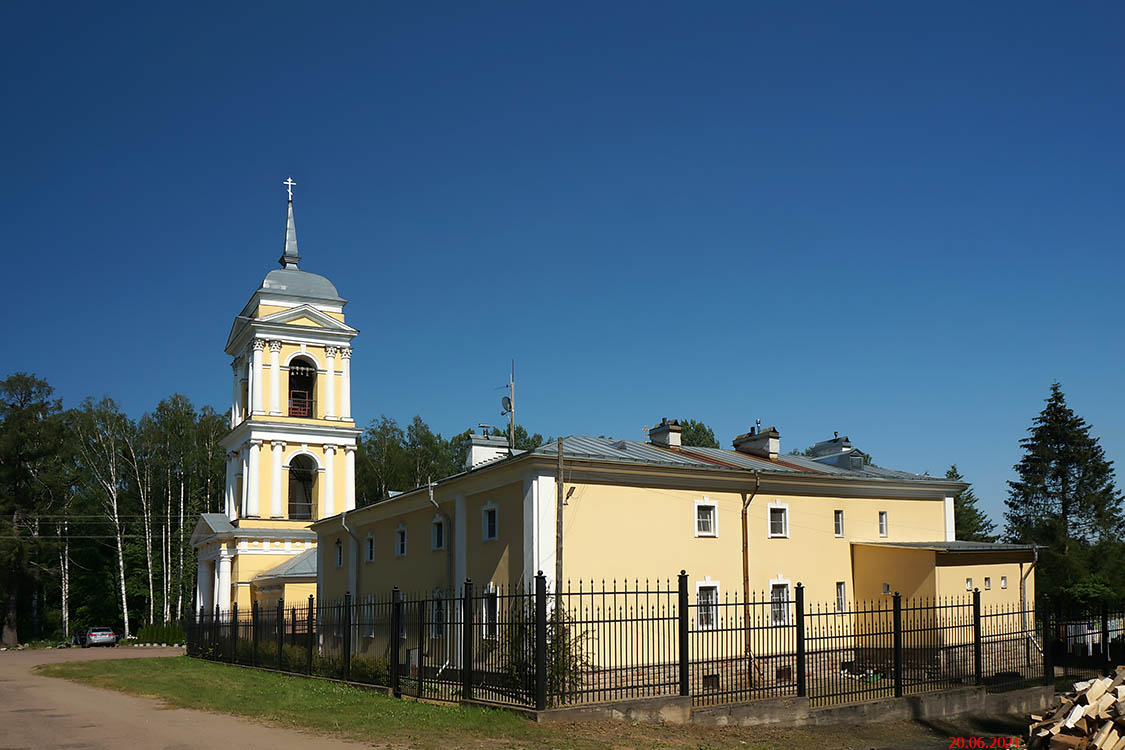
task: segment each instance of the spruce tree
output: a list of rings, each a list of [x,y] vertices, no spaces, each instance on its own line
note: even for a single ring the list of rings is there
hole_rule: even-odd
[[[1120,536],[1123,530],[1122,497],[1116,488],[1113,464],[1107,459],[1097,439],[1090,434],[1090,426],[1067,406],[1060,384],[1052,384],[1045,408],[1034,420],[1027,436],[1020,441],[1025,454],[1015,467],[1019,479],[1011,481],[1005,516],[1007,537],[1011,542],[1040,544],[1038,589],[1068,599],[1086,599],[1090,594],[1117,589],[1118,594],[1125,593],[1123,583],[1108,574],[1121,556]]]
[[[955,533],[958,541],[996,542],[995,525],[977,505],[978,499],[970,487],[954,495]],[[964,481],[964,477],[959,472],[956,465],[952,465],[946,473],[946,478],[955,481]]]
[[[682,445],[686,447],[696,447],[719,448],[720,446],[711,427],[700,421],[689,419],[679,419],[681,427],[681,437]]]

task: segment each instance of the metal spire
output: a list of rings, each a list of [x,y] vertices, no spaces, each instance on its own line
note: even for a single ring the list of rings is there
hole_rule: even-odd
[[[282,183],[288,188],[288,208],[284,250],[279,262],[285,269],[297,269],[300,258],[298,250],[292,203],[292,188],[296,184],[291,177]]]

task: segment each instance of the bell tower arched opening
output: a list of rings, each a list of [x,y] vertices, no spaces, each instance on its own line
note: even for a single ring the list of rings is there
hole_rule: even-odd
[[[299,357],[292,360],[289,365],[289,416],[312,418],[316,416],[316,391],[317,369],[315,363],[304,357]]]
[[[288,518],[292,520],[313,520],[315,512],[318,486],[318,473],[316,464],[311,457],[304,455],[293,457],[289,467]]]

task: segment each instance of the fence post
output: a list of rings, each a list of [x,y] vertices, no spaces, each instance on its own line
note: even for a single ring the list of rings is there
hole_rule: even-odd
[[[282,661],[284,637],[285,630],[284,623],[284,600],[279,598],[277,609],[276,619],[277,649],[276,668],[282,670]]]
[[[1114,665],[1110,651],[1109,626],[1109,621],[1108,602],[1103,600],[1101,604],[1101,639],[1104,661],[1111,667]]]
[[[547,701],[547,648],[546,605],[547,601],[546,590],[546,578],[541,570],[535,576],[535,683],[536,687],[535,706],[536,710],[545,710]]]
[[[314,596],[310,594],[308,598],[308,605],[306,617],[306,670],[309,675],[313,673],[314,611],[315,605]]]
[[[259,621],[259,605],[257,601],[251,602],[251,642],[252,646],[251,653],[251,665],[256,667],[258,663]]]
[[[196,633],[197,644],[201,644],[205,638],[204,632],[206,634],[204,613],[206,608],[200,605]],[[197,657],[200,653],[200,645],[197,645],[196,653]]]
[[[402,603],[400,591],[396,585],[392,591],[391,628],[390,639],[390,675],[392,695],[396,697],[401,697],[400,678],[401,664],[400,666],[402,621]]]
[[[417,666],[416,697],[421,698],[423,694],[424,681],[425,645],[426,613],[426,607],[430,600],[426,599],[418,599],[418,606],[419,613],[418,620],[418,634],[417,643],[418,647]]]
[[[1042,644],[1044,685],[1053,687],[1054,683],[1053,649],[1054,637],[1052,625],[1050,603],[1048,597],[1044,596],[1042,604],[1038,609],[1041,614],[1042,630]]]
[[[686,571],[681,569],[678,580],[678,648],[679,684],[679,696],[686,696],[690,695],[689,680],[689,614],[688,583]]]
[[[974,666],[975,684],[979,685],[983,684],[982,632],[981,611],[981,596],[979,588],[975,588],[973,592],[973,617],[974,639]]]
[[[212,635],[216,652],[213,658],[218,661],[222,661],[225,654],[225,643],[220,642],[223,637],[223,630],[220,615],[219,605],[217,603],[214,608],[214,615],[212,623]]]
[[[795,591],[796,637],[796,683],[797,697],[807,697],[806,670],[805,616],[804,609],[804,588],[802,583],[798,582]]]
[[[900,592],[896,591],[893,596],[893,673],[894,693],[895,697],[903,697],[903,650],[902,627],[902,598]]]
[[[473,619],[472,596],[473,588],[471,580],[467,578],[464,583],[462,603],[462,658],[461,662],[462,690],[462,700],[469,700],[473,698],[472,674],[473,668]]]
[[[350,682],[351,676],[350,672],[351,666],[351,651],[352,637],[351,628],[353,619],[352,616],[352,597],[351,592],[346,592],[344,599],[344,632],[343,636],[344,646],[344,674],[343,679]]]
[[[233,663],[238,663],[238,644],[241,638],[241,632],[237,601],[232,604],[231,608],[228,612],[228,616],[230,623],[230,632],[233,636],[229,639],[231,646],[231,656],[229,660]]]

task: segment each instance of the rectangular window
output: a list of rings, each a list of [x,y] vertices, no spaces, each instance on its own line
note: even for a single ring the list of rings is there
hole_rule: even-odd
[[[369,534],[366,538],[366,562],[373,562],[375,557],[375,550],[374,537]]]
[[[713,537],[717,536],[717,509],[715,503],[703,502],[697,501],[695,507],[695,536],[700,537]]]
[[[485,541],[497,539],[498,533],[498,524],[497,509],[494,507],[485,507],[482,511],[482,539]]]
[[[788,536],[788,507],[781,505],[769,506],[769,525],[768,536],[771,538]]]
[[[338,539],[335,544],[335,567],[342,567],[343,563],[343,551],[342,542]]]
[[[886,582],[882,584],[882,595],[891,595],[891,585]]]
[[[844,512],[841,508],[834,511],[834,535],[837,537],[844,537]]]
[[[1000,583],[1000,588],[1003,589],[1007,589],[1007,576],[1001,576]]]
[[[788,584],[782,583],[776,583],[771,586],[770,595],[771,602],[770,613],[771,625],[783,625],[788,624],[789,618],[789,588]]]
[[[431,604],[431,637],[437,639],[444,637],[445,615],[445,604],[443,596],[440,591],[435,591],[433,597]]]
[[[836,583],[836,608],[837,612],[846,612],[846,582],[841,581]]]
[[[699,629],[710,629],[716,627],[718,619],[718,585],[699,585],[697,589],[697,625]]]
[[[484,595],[483,610],[483,637],[487,639],[493,639],[497,638],[498,628],[499,599],[497,590],[490,584]]]
[[[407,546],[407,529],[403,526],[401,526],[396,529],[395,553],[397,557],[402,557],[406,555]]]
[[[878,515],[879,535],[881,537],[888,537],[888,516],[887,511],[879,511]]]
[[[991,590],[991,578],[989,577],[985,577],[984,580],[984,590]]]
[[[435,519],[431,526],[431,538],[432,550],[440,550],[444,549],[444,525],[443,521],[439,519]]]
[[[973,590],[973,580],[971,577],[967,577],[965,581],[965,588],[968,592]]]

